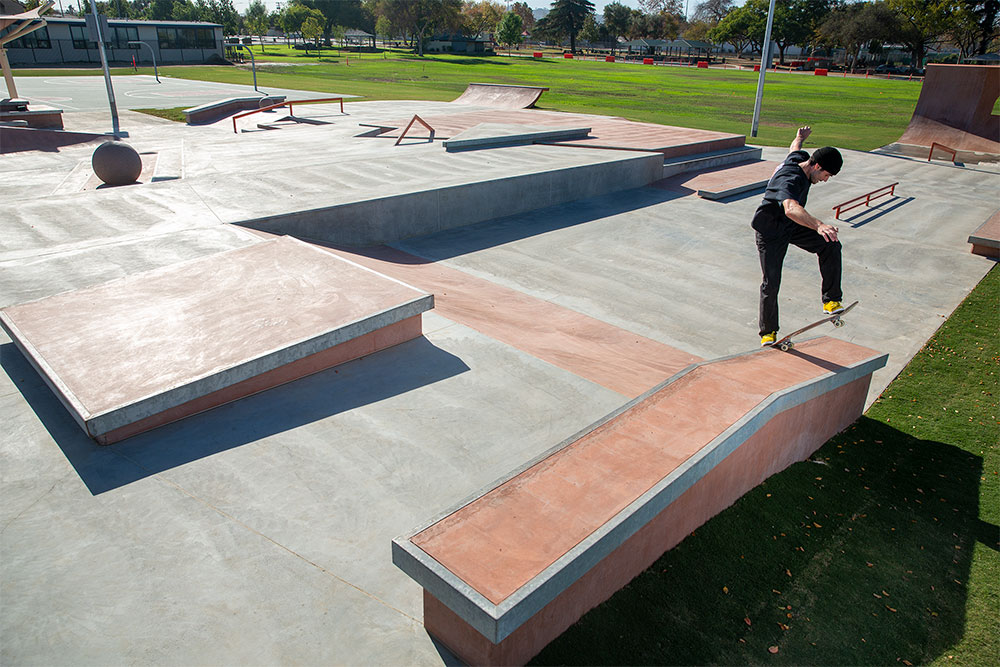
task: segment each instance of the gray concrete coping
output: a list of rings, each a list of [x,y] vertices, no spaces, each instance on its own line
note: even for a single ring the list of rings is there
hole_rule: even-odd
[[[189,124],[197,124],[210,123],[238,111],[245,110],[251,110],[274,104],[278,104],[285,101],[285,95],[273,95],[271,96],[232,97],[206,103],[189,108],[183,111]]]
[[[483,123],[442,142],[446,150],[450,152],[462,150],[480,149],[504,146],[523,145],[541,141],[560,141],[580,139],[587,137],[591,131],[591,127],[558,128],[496,123]]]

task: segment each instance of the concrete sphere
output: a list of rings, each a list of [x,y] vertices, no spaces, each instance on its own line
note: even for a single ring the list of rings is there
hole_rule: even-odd
[[[139,154],[131,145],[120,141],[108,141],[97,147],[92,156],[92,166],[95,173],[105,184],[115,186],[128,184],[136,182],[141,172],[142,164]]]

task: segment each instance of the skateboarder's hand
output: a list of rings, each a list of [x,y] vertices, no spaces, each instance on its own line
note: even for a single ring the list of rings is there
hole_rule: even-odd
[[[800,143],[805,141],[811,133],[812,131],[810,126],[803,126],[797,130],[796,138]]]
[[[823,236],[826,241],[833,242],[838,240],[838,233],[839,229],[836,227],[822,222],[816,229],[817,233]]]

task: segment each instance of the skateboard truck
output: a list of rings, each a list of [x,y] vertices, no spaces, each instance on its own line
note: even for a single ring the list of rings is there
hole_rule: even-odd
[[[807,331],[827,322],[831,323],[836,327],[842,327],[845,323],[841,318],[859,303],[856,301],[851,304],[842,310],[827,316],[789,334],[772,344],[772,346],[786,352],[794,346],[793,337],[799,336]]]

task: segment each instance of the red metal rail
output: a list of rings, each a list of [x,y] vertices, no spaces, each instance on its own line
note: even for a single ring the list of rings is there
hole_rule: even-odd
[[[298,104],[303,104],[329,102],[339,101],[341,113],[344,113],[343,97],[336,97],[334,98],[319,98],[315,99],[287,101],[263,107],[233,116],[233,125],[234,133],[238,133],[237,129],[236,120],[257,113],[287,106],[289,110],[289,115],[294,115],[293,110],[293,105]]]
[[[948,147],[943,145],[936,142],[932,142],[927,160],[929,162],[930,162],[935,148],[938,148],[944,151],[951,153],[952,157],[952,162],[955,163],[957,156],[956,151]]]
[[[842,212],[862,206],[868,206],[871,201],[877,198],[894,194],[894,189],[898,182],[880,188],[859,197],[852,199],[831,208],[836,212],[835,218],[838,219]]]
[[[430,134],[430,139],[432,142],[436,131],[427,123],[417,115],[415,114],[401,134],[393,146],[398,146],[415,122],[418,122],[428,130]]]

